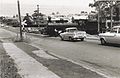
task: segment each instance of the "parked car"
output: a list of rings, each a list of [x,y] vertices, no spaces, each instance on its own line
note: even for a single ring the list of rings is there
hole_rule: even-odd
[[[60,36],[61,40],[70,40],[71,41],[81,39],[81,41],[84,41],[84,39],[86,36],[86,32],[84,31],[77,31],[79,30],[75,27],[69,27],[71,28],[66,28],[65,31],[66,32],[60,33]]]
[[[100,40],[102,45],[104,45],[108,43],[111,43],[120,44],[120,26],[114,26],[110,31],[105,33],[101,33],[99,34]]]

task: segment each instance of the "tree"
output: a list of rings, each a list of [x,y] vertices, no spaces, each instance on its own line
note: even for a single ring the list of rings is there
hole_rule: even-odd
[[[119,7],[118,6],[120,2],[119,0],[97,0],[99,1],[94,1],[94,3],[93,4],[89,4],[90,7],[94,7],[97,9],[95,10],[99,12],[97,14],[98,18],[97,16],[98,24],[98,32],[99,32],[101,27],[100,26],[101,21],[102,22],[106,22],[109,18],[111,21],[111,27],[109,28],[112,28],[113,24],[113,20],[119,21]],[[109,27],[107,25],[106,23],[106,27]],[[114,16],[114,20],[113,18]]]
[[[108,2],[100,2],[98,1],[93,4],[89,4],[90,7],[95,7],[95,9],[98,13],[99,12],[100,21],[105,21],[106,20],[106,16],[108,16],[110,12],[109,13],[110,9],[109,4]],[[98,19],[98,18],[97,17],[97,19]]]
[[[98,11],[99,11],[100,17],[100,21],[106,21],[109,16],[110,18],[111,13],[111,9],[113,9],[112,13],[113,12],[112,14],[116,15],[116,17],[119,17],[119,9],[118,4],[119,6],[120,1],[114,0],[97,0],[99,1],[95,1],[92,5],[90,2],[89,6],[91,7],[95,7],[97,12]],[[117,18],[116,18],[117,20],[119,19]],[[114,3],[114,1],[115,1],[115,2]]]

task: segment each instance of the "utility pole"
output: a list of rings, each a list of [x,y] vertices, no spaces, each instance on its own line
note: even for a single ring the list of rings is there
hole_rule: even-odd
[[[20,25],[20,41],[23,41],[22,30],[21,19],[20,6],[19,0],[17,1],[18,7],[18,12]]]
[[[111,1],[111,29],[113,26],[113,13],[114,5],[117,3],[115,1]]]
[[[39,5],[37,5],[37,12],[39,15]]]
[[[111,29],[113,25],[113,7],[111,7]]]
[[[100,5],[98,3],[98,33],[100,33]]]
[[[38,26],[38,29],[40,29],[40,28],[39,21],[40,23],[39,18],[40,18],[39,11],[39,5],[37,5],[37,21],[36,22]]]
[[[100,31],[100,2],[98,1],[99,2],[97,6],[98,10],[98,12],[97,19],[98,17],[97,22],[97,31],[99,35]],[[94,4],[96,1],[97,0],[94,0]]]

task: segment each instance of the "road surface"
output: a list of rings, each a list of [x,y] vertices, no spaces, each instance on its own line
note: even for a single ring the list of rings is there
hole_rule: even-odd
[[[82,65],[91,69],[99,72],[102,73],[107,76],[113,78],[120,78],[120,46],[115,46],[111,45],[105,46],[100,45],[100,41],[96,40],[90,40],[86,39],[85,41],[81,42],[82,41],[73,42],[65,41],[61,41],[60,38],[54,38],[56,37],[51,38],[47,37],[42,37],[39,35],[28,34],[31,35],[31,44],[34,44],[43,48],[47,50],[48,52],[53,54],[53,53],[57,55],[68,59],[75,62],[76,63],[81,65],[82,63]]]
[[[48,37],[42,38],[38,36],[36,36],[37,38],[32,40],[31,42],[47,50],[51,53],[53,53],[60,56],[71,60],[79,64],[83,63],[81,64],[88,66],[88,68],[90,68],[94,70],[98,71],[112,78],[120,78],[120,48],[119,46],[115,46],[111,45],[105,46],[100,45],[100,41],[98,40],[88,40],[86,39],[85,41],[81,42],[82,41],[72,42],[66,41],[62,41],[58,38],[46,38]]]
[[[0,39],[3,45],[6,52],[10,57],[11,58],[13,59],[18,69],[21,69],[18,72],[22,78],[23,76],[28,78],[28,76],[30,77],[34,76],[35,77],[40,77],[44,75],[45,78],[50,78],[50,71],[48,74],[47,72],[49,68],[52,74],[53,71],[53,74],[51,75],[56,74],[54,77],[57,78],[56,75],[57,75],[62,78],[105,78],[105,77],[98,74],[82,67],[82,66],[77,65],[69,61],[62,59],[59,58],[54,56],[51,56],[48,52],[42,51],[41,47],[40,45],[40,49],[32,46],[27,44],[23,42],[21,42],[13,43],[14,38],[16,38],[18,34],[12,33],[14,32],[7,31],[5,30],[0,28]],[[28,37],[31,38],[31,42],[36,40],[36,41],[40,39],[43,39],[42,37],[38,38],[36,38],[32,36],[29,35]],[[35,66],[34,68],[30,68],[34,65]],[[46,71],[42,70],[45,68]],[[48,38],[44,38],[46,39],[50,40]],[[54,76],[51,76],[52,78],[54,78],[52,77]],[[55,39],[57,38],[52,38]],[[21,57],[23,58],[20,58]],[[9,74],[9,71],[8,72]],[[40,75],[41,74],[43,75]]]

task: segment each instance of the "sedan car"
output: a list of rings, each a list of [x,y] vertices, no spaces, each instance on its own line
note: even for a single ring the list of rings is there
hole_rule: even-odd
[[[100,40],[102,45],[104,45],[108,43],[120,44],[120,26],[115,26],[109,31],[111,32],[101,33],[99,34]]]
[[[75,27],[69,27],[71,28],[66,28],[65,32],[61,33],[60,36],[61,40],[68,40],[73,41],[74,40],[81,39],[81,41],[84,41],[84,39],[86,36],[86,32],[84,31],[77,31],[79,30]]]

